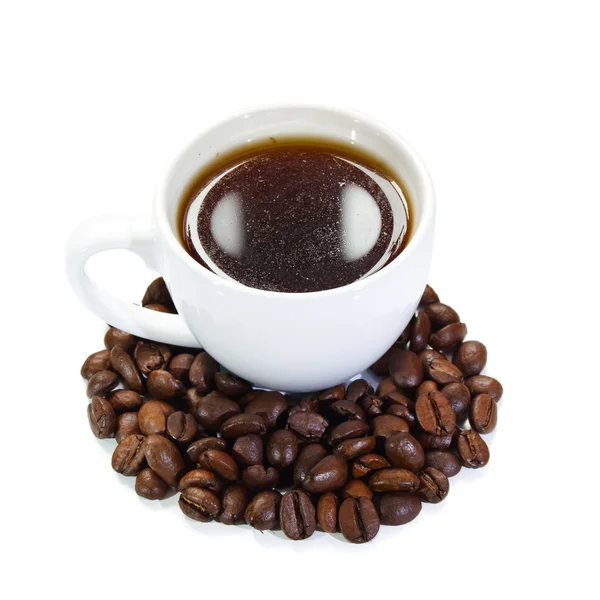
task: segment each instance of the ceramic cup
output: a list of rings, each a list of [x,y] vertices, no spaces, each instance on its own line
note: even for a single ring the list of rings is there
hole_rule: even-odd
[[[315,391],[342,382],[368,367],[390,347],[411,319],[427,281],[434,235],[435,201],[431,180],[422,161],[400,136],[362,113],[314,106],[281,105],[254,109],[231,117],[196,137],[177,157],[160,182],[155,196],[151,227],[144,227],[138,218],[122,216],[102,216],[83,223],[72,233],[67,246],[67,271],[74,290],[91,311],[110,324],[144,338],[185,347],[202,347],[226,368],[258,386],[290,392]],[[254,289],[216,275],[197,263],[182,246],[177,230],[177,209],[187,184],[199,170],[220,154],[263,138],[292,137],[319,137],[357,146],[381,158],[402,183],[410,201],[411,236],[403,252],[379,271],[344,287],[311,293],[281,293]],[[141,256],[148,266],[164,277],[179,315],[164,314],[127,303],[104,290],[86,275],[85,264],[92,255],[109,249],[128,249]]]

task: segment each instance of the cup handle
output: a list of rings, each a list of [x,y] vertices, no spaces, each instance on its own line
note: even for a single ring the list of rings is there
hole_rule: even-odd
[[[103,251],[115,249],[126,249],[138,254],[149,268],[158,271],[156,257],[155,241],[150,228],[141,227],[136,218],[130,216],[114,215],[96,217],[81,223],[72,233],[67,242],[66,251],[66,264],[68,278],[72,287],[82,302],[95,314],[111,325],[143,338],[179,346],[196,348],[200,346],[180,315],[167,314],[147,309],[121,300],[91,281],[85,270],[87,262],[91,256]]]

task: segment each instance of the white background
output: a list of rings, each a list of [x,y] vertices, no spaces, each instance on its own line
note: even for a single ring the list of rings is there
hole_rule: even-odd
[[[1,562],[3,597],[192,597],[222,595],[340,598],[374,593],[381,597],[597,597],[599,387],[598,216],[600,164],[599,21],[596,2],[349,2],[127,2],[21,2],[0,3],[0,244],[2,261],[1,394]],[[278,534],[187,521],[176,507],[176,498],[155,504],[135,496],[132,480],[115,475],[109,464],[114,441],[97,441],[87,428],[85,388],[77,373],[84,357],[102,346],[103,324],[80,305],[64,281],[63,246],[69,231],[83,219],[98,213],[148,211],[158,178],[178,148],[205,127],[243,107],[281,101],[319,102],[362,110],[396,128],[419,151],[433,176],[438,198],[438,226],[431,283],[469,325],[469,338],[483,340],[489,348],[488,372],[505,384],[497,431],[488,437],[492,458],[484,471],[461,471],[442,505],[426,505],[418,519],[402,528],[385,527],[371,544],[353,546],[323,533],[295,544]],[[114,260],[103,271],[125,296],[138,299],[149,278],[136,259]]]

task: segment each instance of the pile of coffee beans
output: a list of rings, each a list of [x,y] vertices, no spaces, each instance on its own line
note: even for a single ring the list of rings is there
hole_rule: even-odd
[[[89,356],[81,368],[91,402],[87,408],[91,429],[98,439],[114,437],[118,444],[112,456],[112,468],[123,475],[135,477],[135,491],[149,500],[161,500],[175,488],[180,494],[179,505],[185,516],[203,522],[215,520],[228,525],[245,523],[261,531],[279,528],[293,541],[310,537],[317,528],[330,533],[340,532],[349,542],[362,543],[373,539],[381,525],[403,525],[419,515],[423,502],[439,503],[449,494],[449,480],[464,467],[481,468],[489,462],[489,449],[482,436],[495,429],[498,403],[504,391],[499,381],[481,373],[487,361],[487,348],[479,341],[464,341],[468,330],[455,310],[443,303],[428,285],[415,316],[392,348],[370,368],[380,379],[376,391],[362,378],[304,397],[291,397],[278,392],[254,389],[250,383],[222,369],[205,351],[179,348],[143,339],[111,327],[104,338],[106,348]],[[149,286],[141,305],[154,311],[176,312],[163,279],[158,279]]]

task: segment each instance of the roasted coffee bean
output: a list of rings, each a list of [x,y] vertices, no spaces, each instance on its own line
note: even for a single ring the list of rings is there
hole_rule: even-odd
[[[246,406],[260,395],[264,390],[254,389],[244,394],[238,398],[236,400],[240,406],[244,408]]]
[[[195,487],[207,489],[218,495],[223,487],[223,481],[214,473],[206,469],[195,469],[185,474],[179,481],[178,486],[178,491],[182,492],[184,490],[191,487]]]
[[[317,413],[307,412],[297,412],[289,416],[287,423],[287,427],[295,433],[301,441],[312,443],[320,440],[329,425],[328,421],[324,417]]]
[[[363,497],[359,498],[348,498],[343,501],[340,507],[339,514],[339,525],[343,536],[351,543],[362,543],[367,542],[374,538],[379,531],[380,521],[377,512],[373,503],[369,498]]]
[[[345,421],[333,428],[329,434],[328,441],[330,445],[334,445],[339,442],[349,439],[363,437],[368,435],[370,431],[369,425],[365,421],[352,420]]]
[[[298,440],[292,431],[283,429],[276,431],[270,435],[267,444],[266,457],[269,464],[277,468],[282,469],[291,466],[297,458],[299,449]]]
[[[215,385],[217,390],[225,395],[234,397],[243,395],[244,394],[251,390],[251,384],[245,380],[230,373],[218,372],[215,375]]]
[[[171,400],[180,396],[184,393],[185,388],[182,382],[174,378],[174,377],[169,371],[163,370],[154,370],[149,373],[146,381],[149,394],[154,397],[163,400]]]
[[[259,415],[264,421],[267,427],[271,428],[275,427],[279,419],[284,413],[288,407],[287,401],[284,395],[278,392],[270,391],[264,391],[245,407],[244,412],[248,414],[252,414]]]
[[[341,455],[333,454],[325,457],[310,469],[302,484],[303,488],[308,491],[314,493],[323,493],[337,490],[343,486],[347,479],[348,473],[347,463]]]
[[[431,332],[431,322],[429,317],[425,311],[419,311],[411,325],[410,336],[410,343],[409,347],[411,352],[419,352],[427,348]]]
[[[109,401],[99,396],[93,396],[91,402],[88,406],[88,420],[92,431],[96,437],[102,439],[110,437],[114,435],[116,429],[117,421],[114,409]]]
[[[331,388],[326,389],[319,394],[317,398],[319,402],[330,403],[340,400],[344,399],[346,391],[344,384],[339,384]]]
[[[138,495],[149,500],[160,500],[164,498],[167,492],[169,487],[166,482],[159,477],[151,468],[145,468],[137,475],[135,483],[135,490]]]
[[[242,480],[249,489],[255,491],[273,488],[277,486],[279,479],[279,472],[273,467],[266,468],[262,465],[252,465],[242,471]]]
[[[151,372],[155,370],[165,369],[169,361],[171,354],[170,348],[167,345],[146,340],[140,340],[136,345],[133,355],[137,366],[141,373],[147,376]]]
[[[167,369],[176,379],[185,383],[189,383],[189,372],[192,364],[195,358],[194,354],[186,353],[180,353],[169,360]],[[157,368],[164,368],[161,366]]]
[[[198,425],[193,416],[189,413],[185,413],[181,411],[177,411],[167,418],[166,429],[166,434],[176,442],[182,444],[188,444],[195,438],[198,432]]]
[[[140,433],[139,427],[138,416],[138,412],[126,412],[128,413],[123,413],[117,417],[117,422],[115,434],[115,438],[118,444],[129,435],[138,434]]]
[[[117,390],[110,394],[109,399],[113,408],[117,413],[124,412],[129,412],[138,410],[142,404],[142,399],[140,394],[132,390],[120,389],[122,390]]]
[[[197,388],[199,392],[206,392],[214,388],[215,375],[219,370],[219,365],[207,352],[200,352],[195,358],[189,370],[189,380],[192,385]]]
[[[273,490],[267,490],[259,493],[251,500],[246,509],[245,514],[245,519],[248,524],[254,528],[261,531],[274,529],[278,523],[279,510],[281,498],[281,494],[277,491]]]
[[[358,402],[363,409],[367,417],[372,417],[383,414],[384,402],[381,398],[370,394],[364,397]]]
[[[357,402],[364,396],[370,393],[374,393],[371,387],[366,380],[362,379],[358,379],[353,381],[349,384],[345,394],[345,399],[353,402]]]
[[[449,481],[445,474],[436,469],[431,467],[426,467],[420,474],[420,486],[418,492],[423,501],[431,503],[439,503],[447,496],[449,489]]]
[[[227,525],[233,525],[245,523],[245,519],[244,515],[249,499],[248,491],[243,485],[237,484],[230,484],[223,493],[222,502],[222,512],[219,518],[220,522]]]
[[[467,387],[470,391],[472,396],[473,397],[479,394],[488,394],[493,400],[497,402],[501,399],[503,392],[503,388],[499,381],[492,377],[480,375],[476,375],[468,379],[465,383]]]
[[[213,449],[220,450],[225,452],[227,449],[227,444],[225,440],[215,437],[207,437],[195,441],[190,444],[187,449],[186,452],[189,458],[192,462],[197,464],[200,456],[205,451]]]
[[[402,389],[411,388],[416,387],[422,383],[424,375],[423,363],[419,356],[412,351],[395,349],[390,356],[389,363],[389,372],[397,386]]]
[[[198,466],[209,470],[230,481],[236,481],[238,477],[238,467],[234,459],[228,454],[221,450],[211,449],[203,452],[198,459]]]
[[[182,397],[182,403],[185,408],[197,418],[197,408],[200,400],[206,396],[199,392],[198,392],[196,388],[188,388],[185,392]]]
[[[376,439],[373,435],[368,437],[356,438],[342,441],[333,447],[333,453],[341,456],[347,461],[354,459],[362,455],[372,453],[376,445]]]
[[[167,307],[171,312],[175,313],[176,311],[173,301],[163,278],[159,277],[150,284],[147,289],[142,300],[142,306],[146,307],[150,304],[161,304]]]
[[[393,347],[403,349],[405,349],[410,337],[410,330],[412,319],[408,324],[395,342],[394,341]]]
[[[90,355],[83,364],[80,371],[81,375],[84,379],[88,380],[95,374],[101,371],[113,370],[110,361],[110,350],[101,350]]]
[[[359,405],[348,400],[338,400],[329,405],[329,411],[334,417],[346,419],[351,419],[365,421],[366,417],[365,413]]]
[[[104,370],[96,373],[91,376],[88,382],[87,389],[87,394],[89,398],[99,395],[103,395],[112,390],[119,384],[119,375],[113,371]]]
[[[390,467],[390,463],[384,457],[377,454],[366,454],[354,460],[352,464],[351,472],[352,478],[361,478],[373,471]]]
[[[469,420],[471,427],[481,434],[485,434],[489,433],[495,428],[497,421],[497,407],[495,402],[489,394],[479,394],[472,399],[469,415]]]
[[[316,512],[317,516],[317,521],[322,530],[329,533],[336,533],[337,529],[338,499],[336,495],[332,492],[327,492],[319,497],[317,504],[317,508]]]
[[[439,298],[437,294],[431,286],[427,285],[426,286],[420,301],[420,305],[425,305],[433,303],[439,303]]]
[[[120,346],[116,346],[112,348],[110,356],[112,368],[120,375],[128,388],[141,393],[143,390],[143,384],[141,376],[131,356]]]
[[[424,361],[425,366],[425,370],[428,377],[440,385],[444,385],[455,382],[462,383],[464,379],[461,371],[449,361],[444,358]]]
[[[463,383],[451,383],[444,386],[441,391],[450,401],[453,410],[456,415],[458,421],[462,421],[467,416],[471,400],[471,395],[469,390]]]
[[[136,344],[138,339],[137,337],[129,333],[114,327],[110,327],[104,337],[104,343],[107,349],[110,350],[117,345],[122,347],[127,352],[132,351]]]
[[[386,413],[387,414],[399,417],[403,419],[410,427],[417,421],[414,415],[406,406],[400,404],[392,404],[387,408]]]
[[[157,400],[151,400],[142,405],[138,413],[140,430],[144,435],[159,434],[165,434],[167,425],[167,418],[176,411],[173,407],[165,402]]]
[[[288,413],[288,417],[296,413],[301,412],[318,412],[319,408],[319,403],[317,397],[311,397],[303,399],[289,409]]]
[[[456,416],[453,411],[450,402],[441,392],[435,391],[419,397],[417,400],[415,409],[418,422],[424,431],[433,435],[441,435],[450,434],[454,431],[456,424]]]
[[[459,460],[453,452],[445,451],[430,451],[425,453],[425,466],[434,468],[441,472],[448,477],[454,477],[461,469],[461,464]]]
[[[267,428],[264,420],[260,415],[244,413],[232,416],[221,425],[220,432],[222,437],[227,438],[235,438],[250,434],[265,435]]]
[[[449,449],[453,441],[453,434],[441,435],[442,436],[433,435],[423,432],[419,432],[416,437],[422,447],[426,450],[445,450]]]
[[[168,307],[162,304],[157,303],[153,303],[145,306],[144,308],[158,312],[164,313],[171,314],[172,312]]]
[[[113,453],[112,458],[112,468],[118,473],[128,476],[133,476],[138,474],[143,468],[145,461],[145,436],[138,434],[134,434],[127,437],[118,444]]]
[[[431,347],[439,351],[447,352],[451,350],[462,343],[467,333],[467,328],[465,324],[460,322],[448,325],[440,329],[431,335],[429,342]]]
[[[399,388],[392,377],[384,377],[380,382],[377,388],[376,395],[381,398],[385,398],[389,394],[393,392],[400,392]]]
[[[294,484],[298,486],[302,485],[308,474],[311,469],[324,458],[327,456],[327,452],[324,447],[317,443],[313,443],[302,448],[294,465],[293,478]]]
[[[453,357],[453,362],[463,373],[465,377],[469,377],[479,375],[487,363],[487,350],[485,345],[477,341],[467,341],[462,343],[456,351]]]
[[[396,526],[405,524],[415,519],[420,513],[422,506],[422,502],[418,495],[404,492],[392,492],[381,495],[378,499],[376,503],[382,524],[387,525]]]
[[[398,391],[394,391],[387,394],[384,398],[388,405],[401,405],[406,407],[410,409],[410,410],[414,410],[415,402],[410,398],[404,394]]]
[[[230,418],[240,413],[240,408],[237,403],[217,392],[211,392],[198,400],[197,399],[194,415],[201,427],[211,431],[215,431],[219,430],[222,424]]]
[[[258,465],[263,463],[263,441],[261,437],[254,434],[250,434],[236,439],[232,449],[233,457],[239,462],[246,465]]]
[[[396,433],[388,438],[385,443],[385,453],[390,463],[394,467],[407,469],[416,473],[424,467],[425,457],[422,446],[413,436],[408,433]]]
[[[217,518],[221,509],[220,499],[212,492],[203,488],[191,487],[184,490],[180,495],[179,504],[181,511],[188,517],[194,520],[202,522],[209,522]]]
[[[310,537],[314,532],[316,528],[316,513],[315,508],[309,496],[303,490],[293,490],[286,493],[281,497],[279,519],[282,530],[287,537],[293,540],[301,540]]]
[[[439,329],[446,326],[460,321],[459,315],[457,313],[454,309],[447,305],[439,302],[427,304],[424,308],[424,312],[429,316],[433,329]]]
[[[388,376],[389,372],[388,366],[390,357],[392,352],[396,348],[392,347],[381,356],[376,362],[372,364],[370,368],[374,373],[375,375],[382,376]]]
[[[459,434],[457,445],[459,457],[463,465],[469,468],[479,468],[484,466],[488,463],[490,455],[487,444],[475,430],[464,430]]]
[[[393,415],[382,415],[373,419],[371,423],[373,435],[377,438],[387,439],[394,434],[400,432],[408,432],[409,428],[408,423],[401,418]]]
[[[351,479],[345,484],[341,490],[341,496],[343,499],[352,497],[353,498],[366,497],[371,499],[373,495],[372,492],[364,482],[359,479]]]
[[[396,468],[385,468],[377,471],[371,475],[368,485],[375,492],[394,492],[399,491],[410,492],[414,492],[418,490],[420,483],[419,477],[414,473],[406,469]]]
[[[176,485],[178,478],[184,467],[184,462],[178,449],[172,442],[161,435],[153,434],[147,437],[144,442],[144,454],[149,467],[170,485]]]
[[[417,398],[421,395],[427,394],[432,391],[438,391],[438,385],[435,381],[431,380],[426,380],[421,384],[417,387],[415,395]]]

